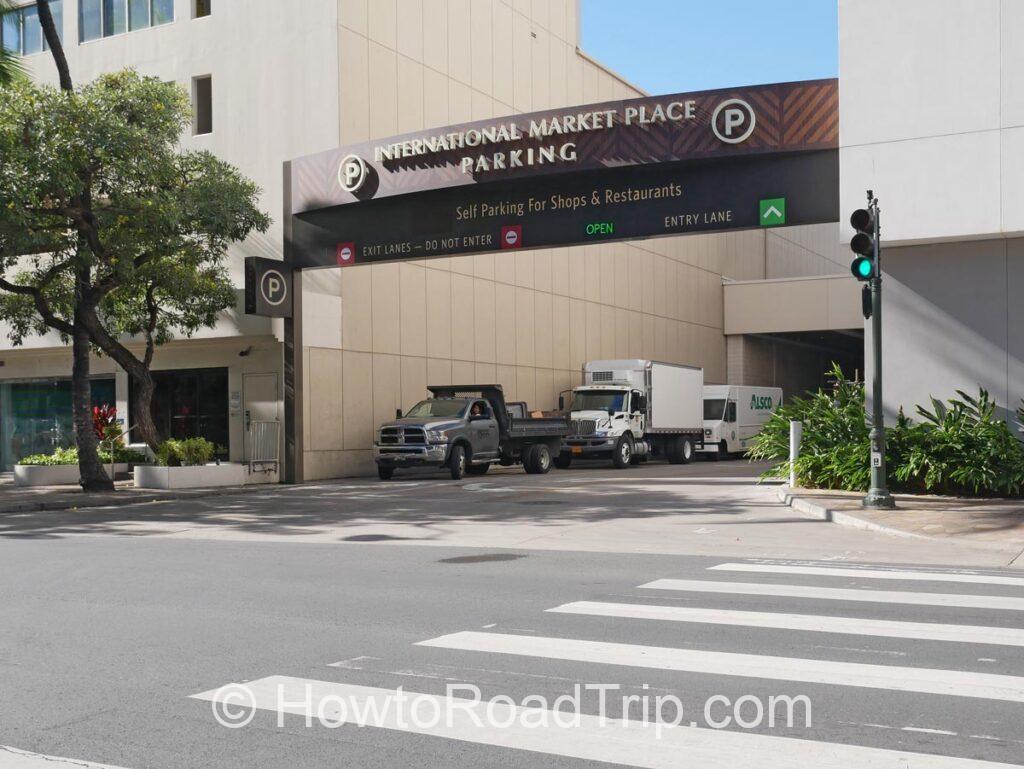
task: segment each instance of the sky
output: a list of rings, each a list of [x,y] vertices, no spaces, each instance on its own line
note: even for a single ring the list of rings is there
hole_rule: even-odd
[[[581,48],[588,54],[652,95],[838,76],[838,37],[837,0],[582,0]]]

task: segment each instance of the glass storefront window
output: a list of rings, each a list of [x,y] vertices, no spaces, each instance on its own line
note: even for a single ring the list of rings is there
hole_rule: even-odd
[[[156,428],[163,437],[178,439],[202,437],[216,444],[218,458],[226,460],[229,455],[228,400],[228,368],[208,368],[153,372],[155,391],[152,407],[152,412]],[[128,394],[134,411],[134,393],[130,384]]]
[[[75,442],[72,415],[71,380],[50,379],[15,382],[0,382],[0,463],[6,472],[23,457],[35,454],[48,454],[59,448],[73,446]],[[103,378],[92,380],[92,405],[116,404],[114,378]]]

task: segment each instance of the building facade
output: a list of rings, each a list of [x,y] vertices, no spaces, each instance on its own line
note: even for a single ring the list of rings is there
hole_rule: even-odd
[[[790,281],[844,273],[848,264],[834,224],[677,237],[312,271],[302,273],[303,468],[306,480],[372,471],[370,448],[375,425],[421,398],[428,383],[499,381],[510,397],[540,409],[554,408],[559,392],[578,383],[581,366],[589,358],[642,357],[703,366],[707,382],[776,383],[798,390],[819,383],[824,360],[840,354],[828,340],[798,337],[808,325],[741,325],[727,336],[726,297],[734,283]],[[197,118],[182,147],[209,149],[240,168],[263,187],[263,206],[276,219],[270,231],[231,248],[231,260],[241,296],[244,256],[282,257],[282,165],[288,159],[397,133],[517,113],[637,96],[641,91],[579,50],[579,4],[574,0],[309,0],[293,3],[241,0],[61,0],[61,23],[72,74],[77,83],[125,67],[182,84],[192,92]],[[281,419],[282,323],[244,315],[239,307],[193,339],[178,339],[158,350],[155,366],[164,381],[158,416],[172,434],[218,430],[230,459],[245,459],[247,415]],[[70,372],[70,355],[58,339],[45,336],[17,349],[0,348],[0,422],[17,421],[19,407],[4,411],[3,387],[59,388]],[[131,394],[126,377],[104,358],[93,365],[105,398],[112,388],[121,414],[126,414]],[[34,78],[53,83],[56,76],[47,52],[24,51]],[[8,444],[6,458],[22,451],[0,427],[0,442]],[[846,301],[842,327],[859,333]],[[26,426],[45,443],[45,424]]]
[[[880,0],[841,0],[840,5],[841,207],[844,214],[864,205],[865,190],[872,188],[881,199],[885,312],[883,346],[886,409],[891,416],[901,407],[912,416],[915,405],[953,396],[958,388],[972,394],[985,387],[1011,422],[1024,394],[1024,310],[1019,299],[1024,289],[1024,53],[1016,41],[1024,27],[1024,4],[1011,0],[906,0],[897,4]]]

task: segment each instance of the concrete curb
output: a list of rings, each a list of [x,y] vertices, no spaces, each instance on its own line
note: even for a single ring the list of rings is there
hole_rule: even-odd
[[[40,494],[41,499],[29,499],[8,503],[0,502],[0,516],[26,513],[80,509],[94,509],[99,508],[213,497],[279,489],[281,484],[251,484],[243,486],[215,487],[210,488],[155,492],[150,493],[127,490],[97,494],[82,493],[78,497],[75,492],[60,492],[66,495],[59,499],[46,499],[44,494]]]
[[[936,541],[942,539],[935,537],[911,532],[877,523],[860,517],[850,513],[833,510],[824,505],[801,498],[795,495],[790,487],[784,485],[777,488],[777,495],[781,502],[795,510],[802,513],[815,520],[823,520],[847,527],[904,538]]]

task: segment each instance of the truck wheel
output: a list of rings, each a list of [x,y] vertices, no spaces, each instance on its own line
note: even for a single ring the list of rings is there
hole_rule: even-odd
[[[537,474],[546,474],[550,471],[552,462],[549,447],[545,444],[538,444],[533,447],[531,454],[531,458],[533,466],[533,472]]]
[[[460,480],[465,476],[467,466],[465,448],[460,445],[456,445],[451,450],[448,463],[452,480]]]
[[[467,466],[466,470],[467,474],[475,476],[481,476],[487,473],[490,465],[486,462],[485,464],[473,465]]]
[[[622,469],[630,465],[633,457],[633,441],[631,435],[623,435],[619,440],[616,445],[613,456],[613,464],[615,468]]]
[[[723,440],[719,445],[717,451],[715,455],[715,459],[720,461],[723,460],[727,460],[729,457],[728,446],[727,442]]]
[[[679,448],[680,464],[688,464],[693,460],[694,452],[693,444],[690,438],[683,438],[679,439]]]
[[[571,465],[572,459],[571,455],[565,454],[560,454],[553,459],[554,466],[559,469],[568,469]]]
[[[669,463],[675,465],[682,464],[684,461],[682,457],[682,439],[678,438],[674,438],[669,441],[666,447],[666,457]]]
[[[391,480],[394,474],[394,468],[382,465],[377,465],[377,471],[379,479],[383,481],[387,481]]]

